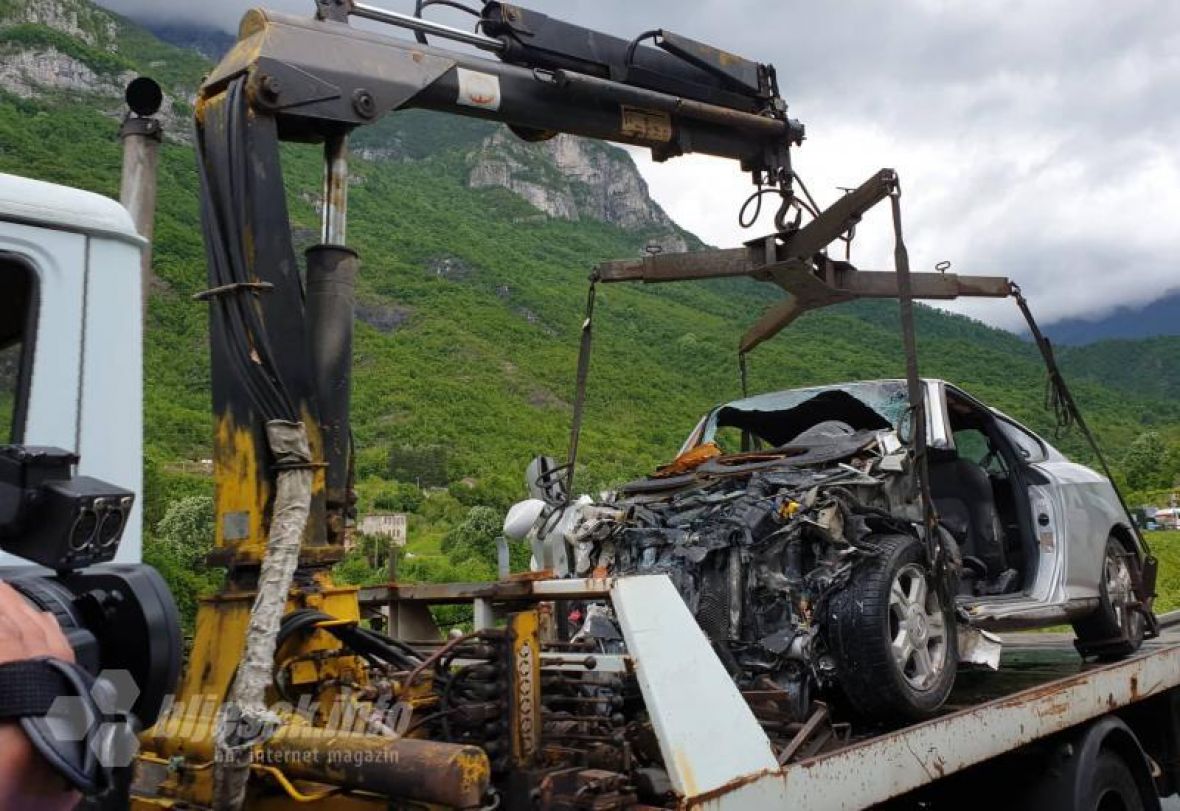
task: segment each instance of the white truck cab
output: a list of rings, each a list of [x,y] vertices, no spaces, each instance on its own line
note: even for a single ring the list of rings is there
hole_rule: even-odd
[[[142,396],[141,255],[148,243],[137,233],[131,216],[118,202],[89,192],[0,173],[0,442],[59,447],[80,455],[79,472],[135,491],[136,499],[115,562],[140,562],[142,527]],[[0,566],[20,565],[22,559],[0,553]]]

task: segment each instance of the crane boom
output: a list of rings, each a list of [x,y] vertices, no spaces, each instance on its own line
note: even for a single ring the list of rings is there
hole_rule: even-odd
[[[315,756],[299,776],[381,795],[445,806],[472,807],[483,802],[493,776],[537,767],[536,707],[519,702],[509,712],[536,724],[509,724],[512,760],[450,737],[396,740],[365,732],[352,736],[305,735],[306,718],[277,717],[266,706],[276,687],[276,658],[298,670],[299,692],[320,702],[356,702],[353,690],[424,703],[446,701],[444,669],[413,683],[429,662],[394,640],[361,632],[356,589],[334,585],[329,566],[342,557],[352,511],[352,437],[349,422],[357,254],[347,245],[348,134],[401,110],[418,108],[506,123],[515,134],[533,142],[564,133],[649,148],[656,161],[696,152],[736,161],[761,189],[774,188],[783,196],[783,212],[792,200],[791,147],[802,142],[803,126],[788,117],[773,69],[662,29],[626,41],[503,3],[485,2],[475,34],[353,0],[316,0],[316,17],[251,10],[242,18],[238,42],[202,83],[194,115],[209,288],[197,296],[210,304],[211,377],[214,410],[215,546],[211,561],[227,567],[225,589],[198,609],[197,633],[179,696],[181,703],[210,695],[226,698],[215,724],[200,722],[201,743],[166,731],[151,735],[153,755],[212,765],[212,779],[168,784],[162,794],[219,809],[237,809],[257,789],[255,756],[296,742]],[[279,153],[281,141],[321,144],[325,161],[320,242],[306,251],[306,275],[294,252]],[[535,612],[520,614],[509,637],[512,659],[537,665],[540,649]],[[345,772],[331,769],[338,750],[380,754],[397,766],[373,766]],[[349,25],[354,17],[413,31],[414,38],[399,38]],[[384,677],[373,679],[391,663],[413,668],[413,676],[394,691]],[[521,690],[539,685],[539,672],[517,671]],[[472,647],[499,651],[494,633]],[[285,697],[297,670],[285,670]],[[274,740],[262,732],[279,724]]]
[[[779,186],[786,200],[791,195],[790,148],[802,140],[802,126],[787,117],[773,68],[724,53],[669,32],[647,32],[658,48],[613,38],[502,3],[486,4],[481,34],[470,34],[360,3],[322,1],[317,18],[302,18],[257,9],[245,14],[236,45],[204,81],[198,101],[198,141],[206,179],[205,219],[210,253],[214,382],[219,480],[235,483],[218,489],[218,553],[221,563],[251,566],[260,563],[266,546],[266,510],[274,495],[264,423],[276,417],[308,423],[312,464],[319,465],[304,542],[304,563],[318,566],[339,558],[349,506],[348,477],[350,442],[348,411],[353,286],[358,260],[346,247],[348,132],[402,109],[419,108],[504,122],[530,141],[565,133],[647,147],[659,161],[692,151],[735,160],[761,183]],[[322,245],[308,253],[306,303],[289,237],[277,145],[282,140],[325,143]],[[499,54],[500,61],[351,27],[352,14],[441,36]]]

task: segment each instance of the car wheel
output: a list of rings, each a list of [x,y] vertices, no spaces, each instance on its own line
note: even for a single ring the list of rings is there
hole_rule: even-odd
[[[883,721],[914,721],[929,717],[943,705],[953,686],[958,662],[957,638],[953,605],[945,604],[926,567],[924,546],[915,538],[904,535],[877,536],[872,542],[879,552],[856,568],[846,586],[831,597],[828,604],[826,636],[842,692],[855,711],[868,718]]]
[[[1101,580],[1099,584],[1100,604],[1096,612],[1073,624],[1079,648],[1084,654],[1094,653],[1102,660],[1117,660],[1132,654],[1138,650],[1144,640],[1145,622],[1143,615],[1131,607],[1136,600],[1133,590],[1133,566],[1137,565],[1134,555],[1118,538],[1112,536],[1107,539]]]

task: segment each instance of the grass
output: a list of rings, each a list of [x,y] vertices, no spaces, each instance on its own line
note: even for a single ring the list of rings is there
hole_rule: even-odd
[[[1151,547],[1153,554],[1159,559],[1159,574],[1157,584],[1158,597],[1155,606],[1157,612],[1162,613],[1180,608],[1180,531],[1160,531],[1146,534],[1146,538]]]

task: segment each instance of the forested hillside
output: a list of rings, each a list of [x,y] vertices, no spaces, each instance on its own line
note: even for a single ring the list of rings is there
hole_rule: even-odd
[[[467,509],[480,504],[498,510],[522,494],[522,470],[533,454],[564,452],[587,275],[599,260],[636,255],[650,242],[700,244],[674,226],[650,200],[626,152],[599,144],[500,145],[502,137],[491,124],[401,112],[356,137],[349,235],[363,262],[356,346],[354,416],[362,508],[410,509],[412,544],[422,558],[464,546],[458,527],[487,526],[489,514]],[[208,64],[202,56],[164,44],[135,26],[79,0],[59,0],[31,6],[0,1],[0,169],[115,195],[119,173],[117,88],[127,76],[140,71],[162,79],[169,94],[169,139],[163,147],[153,283],[146,344],[148,523],[154,527],[181,498],[209,495],[210,483],[186,464],[209,457],[211,427],[205,308],[190,297],[205,286],[194,161],[185,123],[192,91]],[[584,486],[616,483],[668,459],[704,409],[739,392],[735,350],[740,332],[779,294],[753,282],[713,282],[648,288],[612,286],[601,291],[582,452]],[[864,302],[809,316],[751,357],[751,388],[761,390],[904,373],[894,304]],[[1051,436],[1054,428],[1044,402],[1044,374],[1033,348],[1018,336],[923,307],[919,319],[922,373],[949,379]],[[1077,396],[1116,460],[1142,435],[1152,431],[1163,449],[1157,479],[1175,477],[1167,449],[1180,443],[1175,364],[1150,367],[1171,382],[1134,386],[1124,362],[1078,350],[1067,357],[1078,378]],[[296,244],[307,245],[315,233],[321,157],[314,147],[289,147],[283,151]],[[201,516],[172,515],[160,537],[194,538]],[[1055,440],[1067,452],[1090,456],[1076,434]],[[448,488],[451,494],[422,498],[418,486]],[[619,200],[599,194],[602,178],[621,191]],[[1124,376],[1106,375],[1106,365],[1120,366]]]
[[[1138,340],[1105,340],[1081,346],[1062,347],[1059,351],[1065,370],[1069,373],[1138,395],[1171,401],[1180,400],[1180,336],[1162,335]]]

